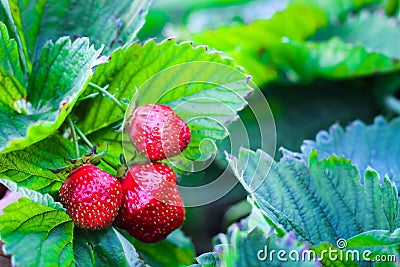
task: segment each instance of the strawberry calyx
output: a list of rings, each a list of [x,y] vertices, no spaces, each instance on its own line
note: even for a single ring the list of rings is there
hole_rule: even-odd
[[[103,158],[107,151],[107,149],[98,153],[97,154],[97,150],[96,146],[93,146],[89,152],[85,153],[82,157],[75,159],[70,159],[69,162],[67,166],[57,169],[49,169],[52,173],[56,174],[63,173],[70,173],[77,168],[83,165],[88,164],[95,165],[99,164],[100,160]]]

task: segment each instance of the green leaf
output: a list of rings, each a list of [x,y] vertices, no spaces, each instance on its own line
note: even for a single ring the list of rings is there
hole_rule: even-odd
[[[15,77],[19,84],[21,89],[26,85],[26,81],[21,67],[19,55],[17,42],[9,37],[8,31],[6,25],[2,22],[0,22],[0,36],[1,40],[0,45],[0,67],[11,76]],[[11,92],[12,96],[17,100],[20,98],[25,97],[26,91],[21,91],[19,92]]]
[[[359,170],[362,175],[370,166],[379,173],[380,177],[387,175],[398,187],[400,184],[400,167],[398,163],[400,159],[400,145],[396,145],[400,143],[400,119],[397,118],[387,122],[383,117],[377,117],[372,125],[367,125],[357,119],[345,128],[336,123],[329,128],[329,132],[323,130],[317,134],[315,141],[308,140],[304,142],[301,148],[303,154],[303,158],[306,162],[308,157],[312,150],[318,150],[318,155],[319,159],[328,158],[332,155],[342,156],[350,160]]]
[[[176,230],[169,235],[166,239],[160,242],[153,244],[147,244],[139,241],[129,236],[124,231],[124,234],[132,243],[136,249],[142,259],[148,264],[153,267],[167,267],[186,266],[192,263],[194,259],[195,255],[193,244],[189,238],[185,236],[181,230]]]
[[[359,10],[363,8],[380,5],[386,1],[384,0],[322,0],[324,1],[316,0],[294,0],[294,2],[300,4],[313,6],[324,11],[327,15],[331,22],[334,23],[341,19],[350,12],[354,12]]]
[[[75,158],[74,151],[75,151],[72,143],[58,135],[53,135],[25,149],[11,152],[0,155],[0,177],[15,182],[19,187],[23,187],[43,193],[56,194],[65,179],[65,174],[60,173],[56,175],[52,173],[49,169],[58,169],[66,166],[66,159],[70,159]]]
[[[309,251],[307,244],[298,241],[293,233],[286,233],[282,236],[278,236],[271,227],[267,226],[267,222],[261,222],[262,226],[256,224],[264,219],[260,218],[260,214],[253,213],[247,218],[235,224],[231,225],[228,229],[227,234],[219,234],[214,240],[214,252],[204,254],[197,257],[196,261],[204,266],[299,266],[319,266],[319,262],[315,258],[316,254]],[[283,259],[278,258],[277,254],[278,250],[280,255]],[[302,261],[302,255],[306,255]],[[308,254],[310,259],[306,258]]]
[[[233,57],[236,63],[245,67],[247,72],[251,74],[257,84],[263,84],[277,78],[277,73],[268,55],[271,45],[281,44],[282,37],[290,38],[300,41],[304,40],[314,33],[319,28],[327,25],[328,21],[323,11],[312,6],[297,4],[290,4],[285,10],[278,12],[269,20],[264,20],[256,21],[247,25],[242,25],[226,27],[222,27],[216,30],[208,31],[192,36],[197,44],[206,44],[218,50],[227,52],[228,55]],[[263,35],[263,39],[258,37]]]
[[[18,187],[18,184],[6,179],[0,178],[0,182],[4,185],[10,190],[30,199],[31,200],[36,203],[41,204],[48,207],[61,210],[64,210],[62,204],[58,202],[55,202],[53,198],[48,194],[44,194],[44,195],[34,190],[31,190],[27,188],[23,187]]]
[[[231,56],[253,76],[256,83],[260,85],[272,81],[281,80],[294,82],[305,81],[318,77],[335,78],[349,78],[355,76],[366,75],[397,70],[399,67],[397,62],[392,62],[390,55],[371,50],[356,43],[351,45],[332,38],[323,42],[306,42],[310,37],[318,31],[336,22],[341,16],[370,4],[378,4],[382,1],[354,1],[350,0],[336,1],[308,1],[300,0],[290,3],[286,9],[277,13],[269,20],[255,21],[247,25],[237,25],[204,32],[193,36],[194,40],[198,43],[203,43],[226,53]],[[363,36],[369,36],[365,39],[376,39],[376,35],[363,31]]]
[[[117,47],[133,40],[137,32],[143,25],[147,11],[152,1],[148,0],[129,1],[127,0],[117,2],[113,1],[102,1],[98,0],[82,1],[73,1],[37,0],[33,1],[23,0],[9,0],[11,13],[24,48],[25,46],[31,62],[36,59],[45,43],[51,39],[56,39],[63,36],[70,36],[74,38],[86,36],[98,47],[104,44],[106,45],[104,52],[108,53]]]
[[[35,51],[36,42],[38,37],[40,33],[41,24],[46,6],[47,0],[8,0],[10,7],[10,11],[17,30],[18,38],[20,38],[23,51],[28,58],[27,63],[31,70],[33,60],[40,54],[40,50]]]
[[[376,229],[388,230],[392,231],[399,226],[399,202],[395,185],[385,176],[382,186],[378,183],[380,175],[369,168],[362,179],[357,167],[353,166],[348,160],[334,156],[321,161],[317,160],[318,154],[314,150],[309,157],[309,166],[301,159],[297,158],[295,154],[285,151],[284,156],[279,162],[274,162],[272,158],[260,149],[256,152],[245,149],[241,149],[238,159],[232,157],[228,158],[233,171],[245,188],[254,198],[261,210],[267,214],[268,218],[276,224],[280,224],[288,231],[293,231],[300,240],[307,241],[312,245],[317,245],[321,242],[335,243],[337,239],[342,238],[346,239],[365,231]]]
[[[107,90],[122,102],[131,100],[138,87],[137,105],[142,105],[150,103],[161,103],[171,106],[181,117],[187,121],[192,131],[193,139],[185,155],[192,159],[197,159],[201,154],[199,147],[200,141],[206,137],[213,140],[225,138],[228,134],[223,126],[238,118],[236,112],[244,107],[247,103],[244,99],[252,90],[248,83],[250,78],[235,68],[231,60],[214,53],[209,53],[205,47],[194,47],[189,43],[182,43],[178,45],[172,40],[166,40],[158,45],[153,39],[143,45],[137,44],[115,51],[108,62],[98,66],[93,77],[92,82],[102,87],[108,86]],[[92,99],[81,102],[76,111],[80,118],[79,127],[87,134],[100,130],[122,121],[124,114],[115,103],[104,97],[97,97]]]
[[[3,248],[4,252],[12,255],[12,262],[17,266],[74,266],[74,261],[72,244],[73,234],[73,223],[68,215],[63,211],[41,205],[26,198],[21,198],[16,202],[11,204],[3,210],[4,214],[0,216],[0,231],[2,241],[6,243]]]
[[[23,85],[26,83],[20,64],[18,49],[15,40],[10,40],[8,32],[6,26],[0,21],[0,36],[1,40],[0,45],[0,92],[2,92],[0,95],[0,109],[13,110],[17,105],[18,101],[26,97],[26,90]]]
[[[400,41],[400,31],[394,21],[380,12],[376,12],[372,13],[365,11],[358,14],[351,16],[343,23],[338,25],[336,24],[320,29],[312,39],[315,41],[321,41],[328,40],[336,36],[345,42],[355,45],[362,45],[367,51],[381,53],[392,58],[400,58],[400,53],[394,44]],[[365,29],[368,29],[367,35]]]
[[[42,52],[40,59],[35,65],[28,87],[27,93],[28,97],[23,101],[19,101],[19,106],[17,111],[14,111],[0,107],[0,119],[3,123],[0,133],[0,151],[3,153],[23,148],[43,139],[57,130],[61,125],[79,96],[84,90],[92,72],[91,69],[94,61],[98,56],[100,52],[91,47],[87,38],[79,39],[73,42],[68,38],[61,38],[54,43],[50,41],[45,46]],[[18,113],[18,109],[23,113]]]
[[[390,231],[384,230],[374,230],[362,233],[351,238],[346,241],[347,245],[345,250],[352,250],[357,249],[360,253],[364,253],[370,260],[378,261],[377,266],[397,266],[396,262],[399,262],[400,258],[400,229],[396,229],[392,234]],[[379,260],[382,261],[379,265]]]
[[[218,265],[218,257],[217,253],[213,252],[208,252],[206,253],[199,255],[201,256],[196,257],[196,261],[200,264],[190,265],[192,266],[196,266],[213,267],[217,267]]]
[[[22,69],[25,76],[27,78],[29,74],[31,69],[31,63],[28,58],[28,53],[26,48],[25,41],[21,38],[16,25],[14,21],[9,2],[8,0],[1,0],[0,3],[0,21],[2,21],[7,27],[9,32],[10,38],[16,39],[15,40],[18,46],[19,55]]]
[[[383,53],[371,51],[360,45],[353,45],[345,42],[335,37],[327,41],[321,42],[311,42],[302,43],[288,39],[283,43],[274,47],[271,55],[274,64],[284,71],[287,78],[293,82],[308,81],[321,77],[332,79],[347,79],[365,76],[374,75],[378,73],[388,73],[400,69],[400,63]]]
[[[126,239],[116,230],[112,227],[98,231],[87,231],[79,228],[75,228],[74,235],[74,250],[76,265],[85,267],[94,266],[127,266],[131,267],[138,266],[145,266],[145,264],[139,259],[136,251],[132,244]]]

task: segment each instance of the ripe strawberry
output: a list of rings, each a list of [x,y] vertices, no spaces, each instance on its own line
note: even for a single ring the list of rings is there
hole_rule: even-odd
[[[137,107],[133,113],[132,118],[130,121],[128,133],[133,144],[138,149],[139,153],[153,161],[161,160],[178,155],[187,147],[191,139],[191,133],[185,121],[180,117],[168,106],[159,104],[151,104]]]
[[[118,226],[125,229],[134,237],[143,242],[150,243],[158,242],[166,238],[168,234],[182,225],[185,215],[185,209],[176,185],[176,176],[173,170],[165,164],[161,163],[150,163],[146,164],[140,164],[133,166],[127,174],[121,181],[123,192],[123,197],[122,204],[117,217],[115,221]]]
[[[93,230],[105,228],[111,225],[117,215],[122,199],[122,189],[121,184],[116,178],[93,165],[88,164],[84,164],[73,170],[69,175],[59,191],[59,199],[76,225],[84,229]]]

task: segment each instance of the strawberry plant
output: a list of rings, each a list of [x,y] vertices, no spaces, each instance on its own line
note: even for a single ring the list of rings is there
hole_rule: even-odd
[[[0,201],[0,237],[6,266],[325,266],[397,266],[400,261],[400,207],[398,189],[400,182],[400,145],[399,54],[398,50],[400,9],[397,1],[364,0],[322,1],[317,0],[267,1],[260,0],[178,1],[125,0],[117,1],[23,1],[1,0],[0,5],[0,182],[8,191]],[[275,156],[276,145],[282,146]]]

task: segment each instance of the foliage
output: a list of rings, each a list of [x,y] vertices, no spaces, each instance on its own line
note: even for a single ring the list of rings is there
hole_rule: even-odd
[[[137,34],[144,24],[152,0],[106,1],[0,0],[0,182],[22,197],[4,209],[0,219],[0,231],[4,252],[12,255],[12,263],[18,266],[186,266],[198,261],[194,266],[370,266],[372,262],[343,258],[348,252],[369,253],[376,262],[381,256],[400,258],[400,208],[397,188],[400,182],[399,157],[399,118],[388,119],[400,113],[397,90],[400,85],[398,39],[399,4],[393,0],[311,0],[277,1],[273,0],[161,1],[155,4],[138,39]],[[251,211],[214,238],[212,251],[199,255],[195,253],[195,245],[179,228],[158,244],[143,244],[123,230],[113,227],[94,232],[85,231],[76,227],[57,199],[57,193],[67,174],[62,172],[55,174],[51,170],[62,168],[94,145],[105,154],[98,166],[115,175],[123,152],[131,163],[146,160],[129,147],[123,131],[130,111],[136,106],[159,102],[170,106],[190,125],[192,140],[182,156],[170,159],[187,184],[197,164],[204,162],[217,152],[221,155],[229,149],[228,138],[239,131],[234,122],[240,119],[250,134],[252,151],[243,147],[237,155],[226,155],[230,170],[247,192]],[[259,131],[249,98],[256,88],[250,81],[251,75],[270,102],[277,120],[279,144],[292,148],[301,140],[310,139],[316,131],[338,121],[326,131],[319,132],[314,141],[305,140],[298,154],[282,148],[283,158],[276,160],[258,147],[265,141],[255,136]],[[282,261],[267,254],[267,249],[292,255],[310,254],[310,259]],[[395,261],[372,263],[377,266],[397,266]],[[341,258],[323,257],[326,250],[334,251]],[[355,118],[364,119],[367,123],[356,120],[345,128],[340,126]],[[177,33],[179,42],[163,34]],[[154,36],[168,37],[162,41],[147,38]],[[197,28],[193,21],[203,18]],[[219,172],[215,163],[212,171]]]

